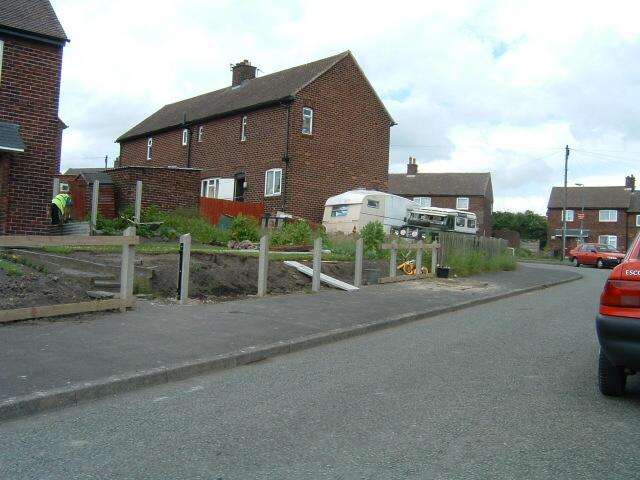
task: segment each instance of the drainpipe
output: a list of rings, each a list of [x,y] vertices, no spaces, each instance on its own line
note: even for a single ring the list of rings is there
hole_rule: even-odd
[[[289,155],[290,120],[291,105],[293,101],[293,97],[290,97],[280,104],[287,107],[286,124],[285,146],[282,160],[284,164],[283,167],[283,175],[282,180],[283,184],[282,193],[282,211],[287,212],[287,196],[286,198],[288,182],[288,169],[290,160]]]
[[[187,124],[187,116],[186,112],[184,113],[183,114],[183,130],[186,129],[188,130],[187,145],[187,157],[186,168],[191,168],[191,147],[192,139],[191,124]]]

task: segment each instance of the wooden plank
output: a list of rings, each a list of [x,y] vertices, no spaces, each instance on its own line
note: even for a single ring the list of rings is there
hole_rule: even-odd
[[[403,275],[394,277],[382,277],[378,280],[380,284],[395,283],[421,279],[434,278],[433,274],[428,273],[428,274],[407,275]]]
[[[424,244],[421,246],[418,245],[418,243],[409,243],[405,244],[398,244],[397,247],[398,250],[417,250],[420,248],[425,250],[429,250],[433,248],[431,244]],[[393,248],[393,244],[389,243],[384,243],[381,245],[381,249],[386,250],[390,250]]]
[[[38,306],[0,311],[0,323],[31,319],[65,315],[120,309],[126,307],[132,307],[135,302],[135,298],[130,299],[119,299],[97,300],[75,303],[54,305]]]
[[[325,274],[320,274],[320,281],[336,288],[348,291],[352,291],[359,290],[359,288],[329,276]],[[292,261],[285,261],[284,264],[292,267],[296,269],[300,272],[310,277],[314,276],[313,275],[313,271],[311,268],[304,265],[298,262]]]
[[[118,246],[125,245],[138,245],[141,239],[137,236],[96,236],[90,237],[78,235],[70,235],[66,236],[0,236],[0,247],[24,247],[41,248],[47,246],[91,246],[114,245]]]

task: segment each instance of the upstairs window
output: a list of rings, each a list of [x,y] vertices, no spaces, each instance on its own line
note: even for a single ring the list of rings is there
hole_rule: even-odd
[[[461,210],[468,210],[469,208],[469,198],[465,197],[458,197],[456,200],[456,209]]]
[[[147,145],[147,160],[151,160],[152,158],[152,154],[153,140],[152,138],[148,138]]]
[[[182,145],[184,146],[188,145],[189,139],[189,130],[187,129],[183,129],[182,136]]]
[[[2,72],[3,54],[3,49],[4,43],[1,39],[0,41],[0,79],[1,81]]]
[[[198,141],[200,144],[203,140],[204,134],[204,127],[202,126],[200,126],[198,130]]]
[[[431,197],[415,197],[414,196],[413,201],[417,203],[422,207],[431,207]]]
[[[640,215],[636,215],[636,227],[640,227]]]
[[[574,210],[565,210],[565,218],[567,222],[573,222],[574,220]]]
[[[241,141],[244,142],[247,140],[248,130],[247,132],[248,126],[248,119],[247,115],[242,117],[241,128]]]
[[[278,168],[279,169],[271,169],[266,171],[265,178],[265,197],[272,196],[277,196],[281,195],[282,179],[282,169]]]
[[[617,222],[617,210],[600,210],[599,213],[599,221],[602,222]]]
[[[305,106],[302,110],[303,121],[302,122],[302,133],[304,134],[311,135],[313,131],[313,109]]]

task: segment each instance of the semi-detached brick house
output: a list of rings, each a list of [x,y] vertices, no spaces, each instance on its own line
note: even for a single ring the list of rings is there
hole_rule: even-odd
[[[625,186],[579,187],[567,187],[566,221],[566,254],[580,242],[609,244],[625,252],[640,229],[640,193],[635,191],[635,180],[633,176],[626,177]],[[562,251],[563,228],[562,213],[564,202],[564,187],[553,187],[549,199],[547,213],[549,248],[558,254]]]
[[[1,0],[0,5],[0,234],[47,234],[49,227],[53,177],[59,172],[62,129],[66,127],[58,117],[58,109],[63,47],[68,40],[65,33],[48,0]]]
[[[491,236],[492,230],[491,220],[493,204],[493,193],[490,173],[418,173],[418,166],[415,158],[409,158],[406,174],[389,174],[389,192],[415,201],[423,206],[467,210],[476,214],[478,226],[478,235]]]
[[[316,222],[321,222],[325,200],[329,197],[359,187],[387,191],[390,126],[394,125],[393,120],[351,53],[345,52],[334,56],[256,78],[256,68],[246,60],[233,66],[232,86],[165,106],[119,137],[121,166],[171,166],[201,169],[203,196],[264,203],[266,212],[283,211]]]

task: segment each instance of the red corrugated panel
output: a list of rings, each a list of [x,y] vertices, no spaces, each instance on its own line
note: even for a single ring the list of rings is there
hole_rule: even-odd
[[[234,217],[240,214],[247,216],[254,216],[259,222],[264,214],[264,205],[260,203],[238,202],[204,197],[200,197],[200,212],[210,223],[217,225],[221,216],[225,214]]]

